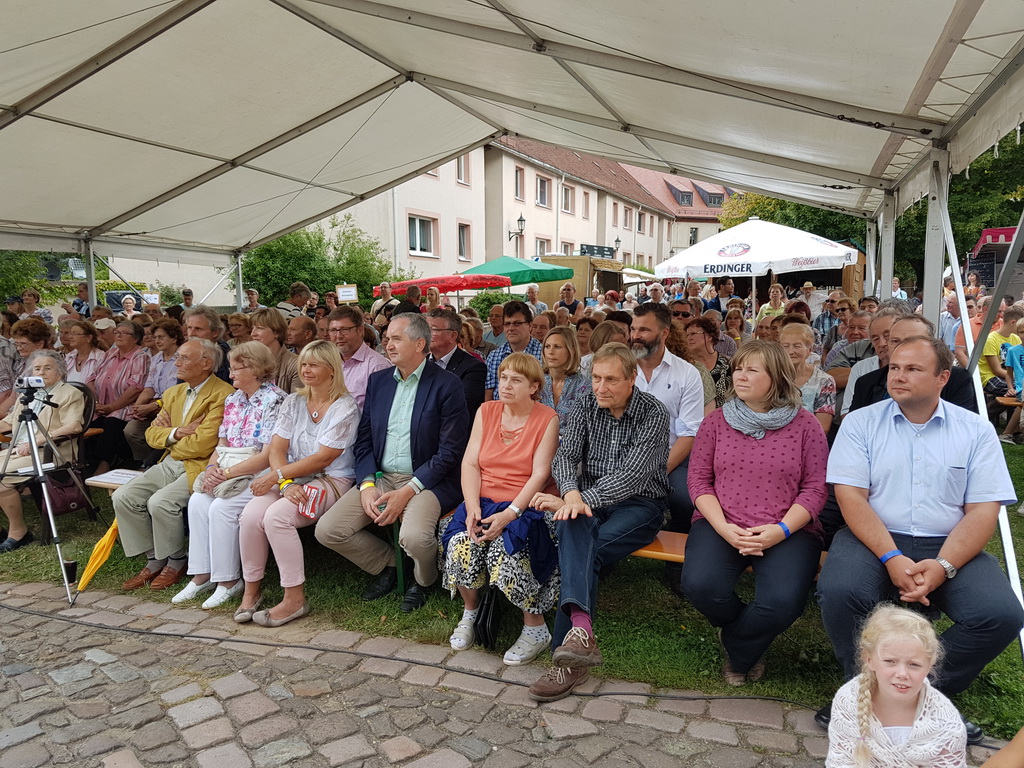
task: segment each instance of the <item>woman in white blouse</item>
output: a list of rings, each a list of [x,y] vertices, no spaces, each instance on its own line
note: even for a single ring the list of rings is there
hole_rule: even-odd
[[[245,587],[241,605],[235,615],[235,621],[241,623],[251,620],[263,626],[277,627],[308,614],[310,609],[304,595],[304,558],[297,528],[310,526],[350,488],[354,481],[353,457],[350,448],[354,441],[360,415],[358,406],[345,387],[340,354],[334,344],[318,340],[306,345],[299,357],[300,389],[287,397],[281,407],[270,445],[270,470],[254,480],[251,487],[254,498],[246,506],[241,515],[240,550]],[[274,551],[284,593],[283,601],[268,610],[261,610],[261,586],[270,549]]]

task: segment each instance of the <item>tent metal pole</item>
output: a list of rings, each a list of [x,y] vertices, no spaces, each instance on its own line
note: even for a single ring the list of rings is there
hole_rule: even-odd
[[[876,219],[868,219],[866,227],[865,273],[862,288],[865,296],[873,295],[873,288],[876,283],[876,263],[878,251],[877,236],[878,238],[878,223]]]
[[[944,205],[949,176],[948,171],[949,156],[946,150],[933,147],[929,181],[928,206],[925,237],[924,260],[924,273],[919,283],[924,287],[922,312],[925,317],[937,326],[941,309],[942,281],[944,242],[941,209]]]
[[[85,251],[86,277],[88,288],[88,293],[90,308],[98,305],[98,300],[96,282],[95,256],[92,247],[92,242],[91,238],[86,238],[83,242]]]
[[[237,309],[240,313],[243,307],[242,262],[242,256],[241,252],[235,252],[235,294]]]
[[[134,290],[131,285],[131,283],[113,268],[108,261],[97,255],[93,257],[109,269],[108,270],[123,282],[124,282],[128,290]]]
[[[879,291],[879,301],[891,297],[891,285],[894,269],[896,201],[894,190],[887,190],[883,200],[880,218],[881,222],[880,243],[880,258],[879,281],[881,287]]]
[[[989,302],[987,313],[978,335],[978,339],[985,339],[993,326],[1000,302],[994,299],[1005,295],[1014,267],[1019,261],[1024,243],[1024,212],[1022,212],[1016,231],[995,285],[992,291],[993,300]],[[983,344],[978,344],[973,350],[968,365],[968,370],[973,373],[980,358]]]
[[[231,271],[227,271],[218,281],[202,298],[198,303],[201,304],[205,304],[206,300],[231,276]],[[241,303],[239,299],[239,306]]]
[[[1020,603],[1024,606],[1024,595],[1022,591],[1020,575],[1006,507],[1001,505],[998,517],[998,525],[1006,569],[1011,588]],[[957,299],[960,306],[960,317],[969,322],[959,263],[947,206],[947,196],[944,191],[940,198],[944,239],[954,281]],[[984,395],[979,376],[972,376],[978,407],[981,414],[987,412]],[[969,354],[973,347],[973,341],[969,332],[965,329],[965,341],[968,346]],[[1022,658],[1024,658],[1024,628],[1019,636]],[[1019,241],[1020,237],[1015,237],[1015,241]]]

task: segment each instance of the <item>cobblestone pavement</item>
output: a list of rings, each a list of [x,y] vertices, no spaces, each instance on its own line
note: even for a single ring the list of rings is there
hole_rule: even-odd
[[[605,697],[579,696],[540,706],[528,699],[525,687],[541,673],[541,667],[508,668],[497,655],[473,650],[455,654],[450,649],[332,629],[311,618],[277,629],[235,625],[228,615],[147,602],[143,598],[89,590],[69,609],[63,590],[50,584],[1,584],[0,593],[0,768],[20,768],[64,764],[85,768],[137,768],[141,766],[186,766],[193,768],[372,766],[519,768],[523,766],[714,766],[730,768],[821,766],[827,747],[825,735],[813,722],[811,712],[764,700],[673,700],[648,697],[649,686],[621,681],[589,681],[583,690],[621,693]],[[317,646],[318,650],[243,643],[239,639]],[[60,617],[102,625],[95,627],[69,623]],[[4,607],[35,611],[46,615],[25,615]],[[974,761],[984,760],[987,750],[975,750]],[[200,635],[215,639],[181,638],[167,635]]]

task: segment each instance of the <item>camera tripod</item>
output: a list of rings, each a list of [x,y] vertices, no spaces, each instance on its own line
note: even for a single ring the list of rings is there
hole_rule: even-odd
[[[39,423],[38,413],[32,407],[34,401],[55,409],[58,405],[45,397],[39,398],[37,394],[40,390],[35,387],[26,387],[19,390],[22,409],[0,472],[0,478],[13,477],[21,478],[27,476],[38,481],[43,502],[40,512],[42,517],[47,519],[58,559],[58,563],[70,605],[74,603],[69,576],[64,566],[61,544],[47,484],[45,480],[47,472],[62,471],[69,471],[74,481],[88,498],[87,491],[76,474],[72,470],[70,462],[58,465],[57,460],[60,455],[57,446],[43,425]],[[23,470],[9,471],[10,461],[23,434],[29,449],[31,460],[31,474]],[[54,465],[44,468],[40,453],[40,445],[36,442],[41,434],[44,444],[54,458]]]

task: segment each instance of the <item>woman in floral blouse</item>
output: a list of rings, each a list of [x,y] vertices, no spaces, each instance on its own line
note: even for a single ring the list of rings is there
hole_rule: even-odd
[[[243,591],[239,542],[239,518],[246,504],[253,498],[248,482],[269,466],[269,447],[280,407],[286,394],[272,382],[277,363],[269,349],[261,343],[251,341],[242,343],[229,352],[230,374],[236,390],[225,402],[218,447],[189,500],[189,572],[193,580],[172,599],[172,603],[183,603],[215,589],[201,606],[207,609],[219,606]]]

